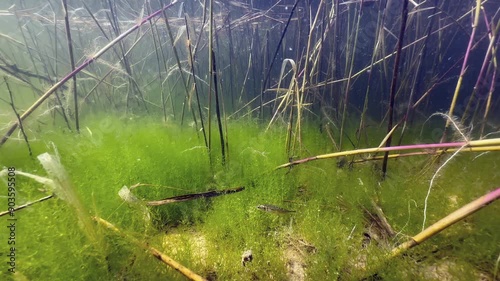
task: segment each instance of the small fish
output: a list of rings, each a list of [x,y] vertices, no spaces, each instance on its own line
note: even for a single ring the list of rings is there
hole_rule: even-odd
[[[287,213],[294,212],[296,211],[284,209],[280,207],[273,205],[265,204],[261,204],[263,205],[258,205],[257,208],[263,211],[277,213]]]
[[[246,250],[242,255],[242,266],[246,266],[247,261],[248,262],[252,262],[253,258],[252,250]]]

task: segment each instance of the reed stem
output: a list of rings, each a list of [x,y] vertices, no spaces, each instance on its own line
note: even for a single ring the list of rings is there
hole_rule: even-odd
[[[22,121],[17,111],[15,106],[13,97],[12,92],[6,77],[4,75],[4,81],[8,91],[10,99],[10,104],[13,111],[17,119],[18,125],[19,123],[20,131],[21,131],[28,148],[29,153],[30,157],[33,155],[31,147],[27,136],[23,126]]]
[[[500,138],[496,138],[492,139],[476,140],[465,142],[437,143],[431,144],[421,144],[409,145],[385,147],[378,147],[359,149],[319,155],[305,158],[289,162],[276,167],[276,169],[284,168],[316,160],[323,159],[334,158],[343,156],[363,154],[369,153],[390,152],[390,151],[407,150],[421,149],[422,150],[435,149],[458,148],[463,147],[463,151],[467,151],[467,148],[474,147],[478,147],[491,146],[500,147]]]
[[[479,19],[481,8],[481,0],[476,0],[476,4],[475,8],[474,19],[472,27],[472,31],[469,40],[462,66],[461,70],[455,89],[448,113],[448,116],[453,116],[454,111],[460,90],[461,86],[467,67],[469,57],[472,47],[474,41],[475,35],[479,21]],[[446,138],[447,132],[451,123],[449,119],[447,119],[441,141],[444,142]]]
[[[393,128],[393,120],[395,100],[395,94],[396,96],[398,78],[401,53],[402,50],[408,14],[408,0],[404,0],[403,3],[402,13],[401,26],[399,35],[398,39],[397,48],[394,65],[393,74],[390,91],[389,110],[389,114],[387,130],[388,134]],[[382,166],[382,172],[384,178],[386,176],[388,159],[388,152],[386,152],[384,158]],[[387,140],[386,147],[390,147],[392,139],[392,133]]]
[[[407,250],[422,243],[433,236],[459,221],[487,206],[487,205],[500,198],[500,187],[482,196],[459,209],[450,214],[427,228],[418,234],[412,237],[409,241],[405,242],[392,250],[390,256],[393,257],[397,256],[401,254]]]
[[[222,123],[221,118],[221,114],[219,98],[218,84],[217,75],[217,69],[216,65],[215,54],[212,49],[211,57],[212,55],[212,73],[214,85],[214,88],[215,106],[219,133],[221,146],[222,162],[223,166],[224,165],[226,160],[225,147],[224,137]]]
[[[71,33],[68,14],[67,5],[67,0],[62,0],[62,3],[64,11],[64,18],[66,34],[69,56],[71,68],[71,72],[75,70],[75,63],[73,49]],[[78,133],[80,132],[78,105],[77,82],[76,75],[72,75],[72,90],[74,106],[75,128]]]

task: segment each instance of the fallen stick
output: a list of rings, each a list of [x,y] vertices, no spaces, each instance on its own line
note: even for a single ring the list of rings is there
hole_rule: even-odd
[[[122,232],[115,226],[109,222],[101,218],[97,217],[92,217],[96,222],[110,229],[124,237],[130,240],[141,247],[147,249],[155,257],[164,263],[178,271],[186,277],[191,280],[198,281],[205,281],[208,280],[195,273],[189,269],[153,247],[148,246],[144,243],[134,238],[127,235]]]
[[[192,200],[200,198],[207,198],[219,196],[234,193],[239,192],[244,190],[244,187],[239,187],[235,188],[222,190],[215,190],[206,192],[190,194],[183,195],[171,197],[160,200],[154,201],[150,201],[146,202],[146,205],[151,206],[156,206],[186,201]]]
[[[373,200],[371,202],[372,206],[375,211],[375,215],[378,217],[380,224],[380,225],[386,232],[389,236],[391,238],[395,237],[396,233],[393,229],[391,225],[389,223],[381,207]]]

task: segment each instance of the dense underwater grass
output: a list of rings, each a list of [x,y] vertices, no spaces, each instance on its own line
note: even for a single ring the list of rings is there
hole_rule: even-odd
[[[391,160],[388,179],[381,182],[377,164],[368,162],[343,166],[335,159],[317,161],[282,170],[273,170],[276,166],[288,162],[285,150],[286,129],[277,125],[264,133],[264,127],[251,119],[229,122],[229,158],[226,166],[220,166],[220,159],[214,156],[212,168],[201,135],[196,136],[195,129],[162,122],[153,117],[124,118],[96,115],[84,119],[80,135],[58,128],[30,134],[33,155],[57,151],[89,215],[103,218],[114,224],[125,233],[153,246],[204,277],[220,280],[300,280],[302,276],[309,280],[358,280],[364,278],[382,278],[386,280],[421,280],[450,278],[454,280],[476,280],[479,273],[491,277],[500,246],[499,204],[495,203],[411,250],[406,255],[387,261],[386,255],[392,246],[419,232],[422,226],[423,202],[432,176],[439,164],[432,164],[429,156]],[[82,233],[74,209],[61,199],[54,198],[16,212],[18,219],[16,280],[185,280],[181,275],[157,261],[142,248],[102,227],[98,227],[98,235],[104,238],[105,248],[99,248]],[[498,155],[493,152],[484,155],[463,153],[454,158],[436,179],[429,200],[427,226],[498,185]],[[244,192],[150,208],[151,221],[146,220],[142,208],[125,203],[117,194],[124,185],[130,187],[137,183],[152,184],[133,189],[133,193],[141,199],[154,200],[189,193],[244,186]],[[11,140],[2,147],[1,166],[13,166],[22,171],[44,176],[45,172],[35,157],[29,158],[25,143]],[[327,137],[314,124],[304,125],[302,157],[331,152],[333,148]],[[389,221],[398,234],[395,239],[387,240],[377,236],[377,225],[370,219],[372,199],[378,201]],[[44,186],[19,175],[17,205],[45,196]],[[261,204],[272,204],[295,212],[280,214],[264,212],[255,207]],[[253,261],[242,265],[241,254],[250,248],[253,254]],[[370,145],[376,146],[384,136],[370,131]],[[6,242],[6,231],[0,231],[0,240]],[[2,270],[0,279],[13,277]],[[0,206],[6,206],[6,199],[2,196]],[[1,217],[2,226],[7,223],[6,217]]]

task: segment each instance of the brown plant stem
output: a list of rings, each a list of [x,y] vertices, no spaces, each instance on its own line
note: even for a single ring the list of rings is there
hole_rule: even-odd
[[[261,99],[260,110],[260,116],[262,119],[263,111],[263,106],[262,102],[263,100],[264,88],[268,81],[270,77],[270,73],[275,62],[278,56],[278,54],[282,45],[285,35],[290,23],[295,10],[296,10],[297,6],[300,1],[301,0],[296,0],[293,7],[292,8],[287,22],[282,33],[279,41],[277,46],[266,74],[264,78],[264,80],[261,86],[261,90],[260,95]]]
[[[186,96],[181,116],[181,125],[183,124],[184,116],[184,108],[190,97],[188,86],[188,84],[184,75],[177,49],[174,43],[174,39],[169,22],[166,12],[164,10],[163,14],[163,18],[165,22],[167,28],[167,32],[169,37],[176,62],[179,72],[180,77],[182,81],[182,85],[184,89]],[[198,132],[198,122],[194,111],[192,107],[191,103],[189,103],[189,111],[191,112],[195,127],[196,132]]]
[[[22,121],[15,107],[13,97],[12,92],[10,88],[9,84],[6,77],[4,75],[4,81],[6,85],[9,94],[10,100],[10,104],[13,111],[17,118],[20,129],[23,135],[23,136],[28,148],[29,154],[31,156],[33,155],[32,150],[23,126],[22,123]]]
[[[407,19],[408,15],[408,0],[404,0],[403,4],[402,13],[401,26],[399,35],[398,39],[396,55],[394,64],[393,77],[391,84],[390,96],[389,107],[389,114],[387,130],[388,134],[393,128],[393,115],[395,100],[395,96],[397,88],[398,77],[399,71],[399,67],[401,54],[405,32]],[[387,171],[387,159],[389,154],[390,153],[386,152],[384,158],[382,166],[382,172],[384,178]],[[392,139],[392,133],[387,140],[386,147],[390,147]]]
[[[68,50],[71,68],[71,72],[75,70],[75,63],[73,50],[71,32],[70,28],[69,21],[67,6],[67,0],[62,0],[62,3],[64,11],[64,18],[66,34]],[[72,88],[74,101],[74,105],[75,129],[79,134],[79,124],[78,103],[77,86],[77,82],[76,75],[73,75],[72,78],[73,83],[72,84]]]
[[[187,42],[186,42],[188,50],[189,60],[188,60],[191,72],[191,74],[193,78],[193,86],[194,88],[197,105],[198,112],[200,119],[201,127],[204,139],[205,146],[208,148],[207,136],[205,128],[204,120],[200,101],[199,94],[196,77],[195,70],[194,54],[193,53],[190,34],[189,29],[188,23],[187,14],[185,14],[184,17],[186,29]]]
[[[221,146],[221,149],[222,163],[224,166],[226,158],[225,150],[225,146],[223,130],[221,119],[220,101],[218,88],[217,71],[215,58],[215,54],[212,49],[211,57],[212,55],[212,73],[214,84],[214,91],[216,111],[217,120]]]
[[[203,198],[208,198],[225,195],[234,193],[242,191],[246,188],[243,187],[234,188],[222,190],[216,190],[205,192],[200,193],[188,194],[177,196],[167,198],[159,200],[151,201],[146,202],[146,205],[151,206],[158,206],[168,204],[181,202]]]

